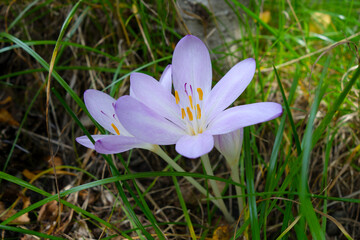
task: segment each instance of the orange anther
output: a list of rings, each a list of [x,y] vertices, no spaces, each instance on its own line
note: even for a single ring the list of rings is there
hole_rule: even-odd
[[[189,100],[191,108],[192,109],[194,109],[193,104],[192,97],[193,96],[189,95]]]
[[[199,100],[202,101],[203,99],[203,92],[201,88],[197,88],[197,91],[199,96]]]
[[[201,109],[198,103],[197,105],[197,119],[201,119]]]
[[[175,90],[175,96],[176,104],[180,103],[179,102],[179,98],[178,91]]]
[[[193,119],[193,115],[189,107],[186,108],[189,119],[191,122]]]
[[[182,118],[183,120],[185,118],[186,114],[184,108],[181,108]]]
[[[120,132],[116,126],[112,123],[111,125],[115,131],[117,135],[120,135]]]

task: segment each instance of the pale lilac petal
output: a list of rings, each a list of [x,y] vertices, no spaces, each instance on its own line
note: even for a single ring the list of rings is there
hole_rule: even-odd
[[[188,89],[191,84],[193,89],[196,93],[196,88],[201,88],[205,97],[210,92],[212,80],[212,72],[211,61],[208,49],[202,41],[195,36],[187,35],[179,41],[175,48],[173,55],[172,65],[172,69],[173,81],[174,89],[177,90],[181,101],[187,100],[187,97],[184,91],[184,86],[186,82]]]
[[[193,135],[195,136],[190,135],[186,135],[179,139],[179,140],[176,144],[176,151],[180,154],[188,158],[197,158],[201,156],[210,152],[214,146],[214,140],[212,135],[205,133],[201,133],[203,134]]]
[[[95,150],[100,153],[105,154],[112,154],[124,152],[134,148],[136,148],[151,149],[153,145],[149,144],[150,143],[145,143],[133,137],[125,136],[111,135],[96,141],[95,146]]]
[[[162,86],[169,92],[171,93],[172,87],[172,66],[169,64],[165,69],[161,76],[161,77],[159,81]]]
[[[281,115],[283,110],[281,105],[277,103],[269,102],[260,102],[262,103],[257,103],[233,107],[224,111],[216,116],[213,120],[208,126],[207,131],[211,134],[216,135],[228,133],[233,131],[237,129],[252,125],[271,120]]]
[[[238,63],[229,70],[226,74],[214,87],[209,94],[207,99],[205,99],[204,105],[204,110],[206,115],[209,121],[218,113],[222,111],[235,101],[246,88],[251,81],[254,75],[255,71],[256,63],[254,59],[248,58]]]
[[[97,90],[93,89],[85,90],[84,97],[84,101],[87,108],[92,117],[103,127],[110,132],[114,134],[118,134],[112,125],[113,124],[119,131],[121,135],[128,135],[128,133],[123,127],[117,119],[115,113],[114,105],[116,100],[107,94]]]
[[[89,138],[85,135],[84,136],[78,137],[76,139],[77,142],[82,145],[88,148],[95,149],[95,146],[94,145]],[[107,137],[110,135],[91,135],[95,142],[100,139],[102,139]]]
[[[130,77],[130,83],[133,95],[136,99],[143,103],[154,111],[158,114],[171,121],[177,125],[183,128],[185,127],[181,117],[180,107],[176,104],[175,97],[168,91],[156,80],[150,76],[145,74],[139,73],[133,73]]]
[[[243,128],[236,130],[229,133],[218,135],[214,135],[214,144],[216,148],[225,158],[230,165],[230,167],[236,167],[235,165],[237,164],[239,159],[242,146],[243,138]]]
[[[127,130],[131,134],[137,138],[145,142],[162,145],[167,145],[176,143],[181,136],[185,134],[184,130],[180,128],[173,123],[166,119],[161,116],[141,102],[130,96],[123,96],[118,99],[115,105],[115,110],[118,117],[120,121]]]

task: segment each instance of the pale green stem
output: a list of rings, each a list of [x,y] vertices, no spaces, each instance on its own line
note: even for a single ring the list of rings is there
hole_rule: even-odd
[[[237,200],[238,200],[239,215],[240,217],[243,210],[243,203],[242,188],[239,186],[235,186],[236,192],[236,193],[238,196]],[[230,166],[231,170],[231,177],[233,181],[239,183],[241,182],[240,179],[238,164],[234,164],[236,165]]]
[[[186,171],[182,168],[171,158],[162,150],[160,146],[156,145],[153,145],[154,148],[149,150],[155,153],[168,163],[170,166],[178,172],[184,172]],[[207,193],[206,189],[197,182],[194,178],[187,176],[183,177],[187,180],[196,188],[203,194],[204,194],[206,197]],[[213,199],[212,201],[219,209],[220,207],[218,203],[211,194],[209,194],[209,198]]]
[[[234,219],[228,211],[222,198],[222,196],[217,184],[215,180],[209,179],[210,183],[218,203],[217,205],[224,215],[226,220],[231,223],[235,221]],[[201,158],[207,175],[214,176],[214,175],[210,162],[209,158],[207,154],[206,154],[201,157]]]

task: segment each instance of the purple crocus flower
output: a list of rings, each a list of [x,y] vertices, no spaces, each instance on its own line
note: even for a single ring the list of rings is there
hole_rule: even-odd
[[[83,136],[76,138],[76,141],[84,146],[95,150],[100,153],[107,154],[119,153],[135,148],[141,148],[151,150],[153,149],[153,144],[145,142],[136,138],[127,131],[119,121],[114,108],[116,100],[107,94],[97,90],[91,89],[84,92],[84,101],[87,108],[92,117],[103,127],[113,135],[91,135],[95,142],[94,145],[87,136]],[[171,64],[165,70],[159,82],[159,87],[164,88],[164,90],[171,91]],[[131,88],[130,90],[130,96],[133,95]]]
[[[271,102],[256,103],[228,108],[240,95],[245,89],[255,74],[255,60],[250,58],[237,63],[211,90],[212,76],[212,69],[209,53],[203,42],[194,36],[189,35],[181,39],[174,51],[172,65],[172,78],[174,89],[174,95],[153,78],[147,75],[139,73],[132,74],[130,81],[132,96],[124,96],[119,98],[115,104],[115,111],[119,120],[129,133],[144,142],[161,145],[176,144],[176,151],[187,158],[197,158],[211,151],[214,146],[214,136],[226,134],[247,126],[271,120],[281,115],[283,110],[280,104]]]

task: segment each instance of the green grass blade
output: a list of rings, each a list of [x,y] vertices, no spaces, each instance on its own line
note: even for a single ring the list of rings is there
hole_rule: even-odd
[[[61,45],[61,41],[63,38],[70,23],[82,1],[83,0],[79,0],[73,7],[67,16],[61,28],[60,33],[56,42],[53,53],[50,65],[50,67],[53,67],[58,53],[59,49]]]
[[[98,49],[87,46],[80,44],[72,42],[60,41],[59,43],[63,46],[69,46],[83,50],[101,55],[105,57],[109,58],[109,60],[119,62],[121,61],[121,58],[112,55],[108,53],[101,51]],[[39,40],[37,41],[23,41],[23,43],[29,46],[34,46],[51,45],[55,45],[59,41],[49,40]],[[14,49],[16,49],[20,47],[22,47],[17,44],[13,44],[13,45],[1,48],[0,53],[1,53]]]
[[[231,237],[232,240],[243,239],[243,236],[242,236],[244,232],[249,225],[250,223],[250,219],[247,219],[235,233],[235,235],[232,239]]]
[[[54,53],[56,49],[56,54],[54,62],[54,66],[58,65],[58,62],[66,49],[65,46],[61,44],[64,43],[68,42],[71,38],[76,32],[80,26],[84,19],[90,9],[89,5],[88,7],[87,7],[83,10],[82,11],[80,15],[75,21],[71,28],[68,32],[68,34],[64,37],[65,33],[65,29],[66,30],[68,26],[64,26],[67,21],[69,24],[74,15],[79,5],[82,0],[80,0],[73,8],[65,21],[60,33],[59,37],[56,42],[54,50]],[[59,45],[59,49],[57,49],[58,44]]]
[[[89,112],[88,112],[84,103],[73,90],[61,77],[56,71],[52,71],[52,75],[58,82],[69,94],[79,106],[93,121],[95,125],[100,131],[104,132],[103,128],[92,118]],[[18,45],[25,51],[29,54],[41,65],[48,71],[49,71],[49,64],[32,49],[22,41],[19,39],[7,33],[1,32],[0,37],[4,37],[17,44]]]
[[[8,156],[4,165],[3,170],[5,172],[8,165],[12,156],[14,150],[17,142],[19,138],[21,131],[21,130],[23,127],[31,110],[42,89],[45,85],[44,83],[38,90],[27,108],[23,118],[18,128],[18,130],[16,133],[16,135],[14,141],[12,145]],[[0,182],[1,184],[1,180],[0,178]]]
[[[231,0],[235,5],[239,7],[247,14],[251,17],[258,22],[272,34],[281,42],[282,42],[287,49],[296,56],[298,56],[298,55],[294,50],[292,46],[287,42],[284,39],[280,34],[279,31],[276,30],[262,20],[261,18],[248,8],[238,1],[234,0]]]
[[[94,139],[91,136],[91,135],[83,125],[81,122],[62,97],[60,93],[54,88],[52,88],[52,91],[63,106],[65,109],[69,114],[75,122],[83,131],[88,138],[93,142],[91,143],[95,143]]]
[[[91,118],[93,122],[100,131],[104,132],[103,128],[93,119],[87,110],[84,103],[70,87],[60,76],[59,74],[52,70],[52,75],[77,103],[87,115]],[[136,226],[143,231],[144,234],[147,235],[148,239],[153,239],[151,235],[147,232],[140,222],[133,210],[120,184],[116,182],[115,184],[119,191],[121,197],[124,202],[126,208],[126,212],[129,213],[129,217],[133,220]],[[33,57],[45,68],[49,70],[49,65],[35,52],[20,40],[9,34],[5,33],[0,33],[0,36],[5,37],[19,45],[23,49],[27,52]],[[110,166],[113,175],[116,176],[120,175],[113,163],[111,159],[107,157],[104,157]]]
[[[256,240],[260,240],[260,232],[258,220],[258,216],[257,209],[255,193],[254,178],[254,174],[253,170],[251,154],[250,139],[250,131],[249,127],[245,127],[247,128],[244,128],[244,147],[245,163],[246,181],[248,196],[248,204],[249,208],[250,222],[252,234],[252,239]]]
[[[287,115],[289,119],[293,134],[297,151],[298,157],[301,153],[301,147],[298,134],[297,133],[294,121],[290,109],[289,104],[286,97],[280,78],[276,69],[274,65],[273,66],[273,67],[276,77],[278,83],[283,99]]]
[[[195,178],[204,179],[209,179],[217,181],[226,183],[231,185],[242,186],[242,185],[229,179],[197,173],[181,172],[143,172],[139,173],[131,173],[114,177],[110,177],[80,185],[67,190],[60,192],[60,196],[63,197],[69,194],[73,193],[90,188],[120,181],[124,181],[128,180],[145,178],[168,177],[176,176],[177,177],[186,177],[186,176]],[[38,193],[45,196],[52,195],[48,193],[23,180],[6,173],[0,171],[0,178],[5,179],[16,184],[29,189]],[[260,194],[253,194],[254,196],[259,195]],[[324,197],[319,195],[318,197]]]
[[[192,239],[195,240],[197,239],[193,226],[187,209],[186,204],[182,195],[179,184],[175,176],[172,177],[174,184],[175,188],[181,207],[182,208],[185,219],[186,222]]]
[[[96,126],[100,131],[104,132],[103,128],[94,120],[88,112],[83,102],[65,81],[61,78],[59,74],[52,70],[52,75],[77,103],[82,109],[93,121]],[[145,234],[148,239],[153,239],[152,237],[146,230],[142,225],[137,216],[133,210],[124,192],[120,183],[115,183],[115,184],[119,191],[121,197],[124,202],[125,206],[130,218],[134,221],[135,225]],[[0,36],[5,37],[19,45],[22,48],[37,60],[44,68],[49,69],[49,65],[35,52],[20,40],[9,34],[5,33],[0,33]],[[113,164],[110,158],[104,157],[110,166],[113,175],[116,176],[120,175],[116,168]]]
[[[268,173],[266,182],[265,191],[273,191],[274,185],[273,183],[276,165],[279,151],[280,150],[281,142],[282,139],[285,126],[285,122],[287,115],[287,110],[283,115],[281,119],[280,124],[277,131],[273,148],[271,154],[269,162]],[[299,77],[298,71],[296,71],[296,76],[293,81],[290,91],[289,96],[289,100],[286,102],[292,102],[292,101],[294,97],[297,85],[298,85]]]
[[[122,81],[118,81],[116,84],[111,87],[110,92],[110,96],[115,97],[115,95],[119,88]],[[120,72],[123,65],[123,61],[126,59],[124,57],[121,62],[120,61],[118,65],[112,81],[115,82]]]
[[[302,214],[305,218],[310,228],[311,233],[314,239],[325,239],[325,235],[322,231],[318,218],[317,218],[311,201],[309,196],[308,185],[308,176],[309,170],[310,156],[312,148],[312,141],[314,121],[319,107],[322,96],[322,84],[327,72],[330,62],[330,56],[326,62],[317,88],[316,89],[314,102],[311,107],[310,114],[305,131],[302,143],[303,148],[303,152],[301,158],[302,165],[301,168],[300,182],[299,186],[300,208]],[[302,228],[304,223],[302,218],[300,221]]]
[[[120,182],[121,180],[115,182],[115,185],[122,200],[124,204],[123,210],[129,219],[133,226],[134,225],[149,239],[153,239],[153,237],[147,231],[143,226],[138,218],[136,213],[135,213],[133,208],[128,199],[123,188],[123,185],[129,190],[131,194],[133,194],[132,190],[131,190],[126,182]],[[103,153],[103,156],[107,163],[109,164],[111,172],[113,176],[121,176],[120,172],[118,170],[115,166],[110,156],[108,155],[104,155]],[[139,238],[143,238],[142,234],[137,230]]]
[[[1,225],[0,223],[0,229],[5,230],[22,233],[25,234],[40,237],[44,239],[62,240],[65,240],[65,238],[63,238],[57,237],[42,233],[26,229],[17,227]]]
[[[123,184],[132,197],[135,201],[137,206],[141,208],[142,211],[150,222],[151,222],[152,226],[160,239],[165,239],[162,232],[161,231],[158,226],[159,225],[157,222],[144,198],[144,194],[140,190],[137,183],[136,182],[134,178],[132,182],[137,192],[137,196],[134,192],[130,186],[126,181],[123,181]],[[127,165],[121,155],[122,154],[117,154],[117,155],[125,169],[125,173],[123,174],[127,174],[131,173]]]
[[[131,75],[131,73],[136,72],[137,72],[150,66],[160,62],[168,60],[172,58],[172,56],[168,56],[161,58],[150,62],[141,66],[126,74],[125,74],[120,78],[115,81],[114,81],[102,90],[107,90],[109,88],[113,87],[115,85],[119,82]]]
[[[195,178],[206,179],[210,179],[226,183],[240,186],[240,184],[232,181],[228,179],[196,173],[176,172],[146,172],[142,173],[139,173],[123,175],[108,178],[95,181],[74,187],[70,189],[60,192],[60,197],[64,197],[72,193],[74,193],[90,188],[111,183],[116,183],[120,181],[124,181],[133,179],[138,178],[147,178],[163,176],[170,177],[174,176],[179,177],[183,177],[187,176]],[[8,174],[0,171],[0,179],[4,179],[8,181],[12,182],[18,185],[31,190],[40,194],[47,197],[47,198],[40,201],[36,204],[33,204],[27,208],[20,211],[7,219],[0,224],[7,224],[18,217],[51,201],[58,200],[58,195],[53,195],[44,191],[25,181]],[[101,219],[94,217],[89,213],[80,208],[74,209],[85,215],[90,217],[99,222],[110,228],[114,227]],[[73,205],[70,206],[68,202],[62,200],[62,203],[73,208]]]
[[[19,13],[13,22],[8,26],[7,31],[10,31],[24,16],[29,10],[39,2],[39,0],[35,0],[35,1],[30,2],[23,11]]]
[[[313,148],[323,134],[326,128],[330,123],[333,118],[333,117],[340,107],[340,106],[351,89],[352,87],[356,82],[360,75],[360,68],[358,68],[350,80],[346,85],[344,89],[340,94],[337,99],[336,99],[334,104],[332,104],[330,109],[327,113],[324,118],[321,122],[319,126],[315,129],[312,140],[312,146]]]
[[[328,169],[329,165],[330,155],[331,150],[335,136],[336,130],[335,133],[330,137],[329,131],[326,138],[325,158],[323,169],[322,178],[322,183],[321,183],[325,198],[326,197],[328,196],[328,190],[326,189],[328,184]],[[325,233],[326,229],[326,223],[327,221],[325,216],[323,216],[322,221],[322,229]],[[323,203],[323,213],[326,214],[327,214],[327,200],[325,199]]]
[[[3,179],[16,184],[25,188],[29,189],[42,195],[45,196],[52,195],[48,193],[47,192],[42,190],[27,182],[21,179],[6,173],[0,171],[0,179]]]
[[[19,211],[10,217],[9,217],[4,221],[0,223],[2,225],[7,225],[12,221],[26,213],[27,213],[48,203],[55,200],[56,202],[58,199],[58,195],[53,195],[42,190],[26,182],[21,179],[14,177],[11,175],[1,172],[0,173],[0,178],[14,183],[26,188],[43,195],[47,197],[39,202],[32,204],[28,207]],[[81,208],[70,203],[60,198],[61,203],[73,209],[77,212],[82,214],[100,223],[109,228],[118,231],[116,232],[121,232],[120,230],[116,229],[113,225],[86,211]],[[71,193],[74,189],[71,190],[70,193],[66,191],[60,194],[61,198]],[[76,188],[74,192],[77,192]],[[83,185],[80,189],[84,187]]]

